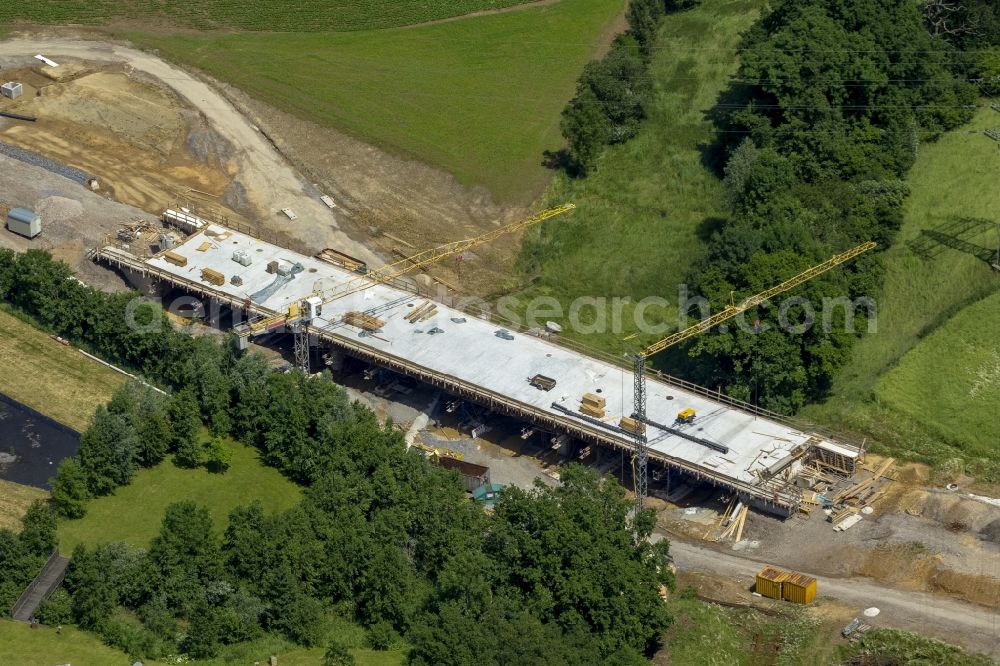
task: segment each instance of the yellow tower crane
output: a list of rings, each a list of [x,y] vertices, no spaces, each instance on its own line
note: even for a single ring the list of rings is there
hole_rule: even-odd
[[[633,428],[628,428],[633,435],[636,444],[635,469],[634,478],[637,510],[642,511],[648,487],[645,425],[649,422],[646,416],[645,362],[649,357],[663,350],[700,334],[717,325],[761,304],[777,295],[790,290],[876,247],[877,243],[867,242],[831,258],[765,291],[749,297],[738,304],[731,303],[722,311],[699,322],[649,345],[632,355],[634,378]],[[678,414],[677,422],[692,422],[695,416],[694,410],[686,409]],[[633,339],[634,335],[625,340]]]
[[[407,274],[437,262],[445,258],[458,255],[471,248],[489,243],[502,236],[537,224],[575,209],[575,204],[567,203],[541,212],[526,219],[503,226],[472,238],[452,242],[426,250],[338,285],[328,291],[315,293],[310,297],[290,305],[287,312],[266,317],[235,327],[234,331],[242,339],[271,332],[279,328],[291,327],[296,335],[295,348],[297,364],[305,371],[309,371],[308,340],[308,324],[317,316],[322,315],[322,306],[375,285],[391,282]]]

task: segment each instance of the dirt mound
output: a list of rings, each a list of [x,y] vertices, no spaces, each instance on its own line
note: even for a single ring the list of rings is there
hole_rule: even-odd
[[[922,515],[927,518],[946,525],[963,525],[970,531],[979,531],[996,519],[1000,518],[1000,508],[994,507],[988,504],[953,494],[941,492],[931,492],[924,505]]]
[[[61,196],[51,196],[42,200],[37,204],[36,208],[44,223],[47,222],[55,222],[59,223],[76,221],[84,212],[83,206],[79,201]]]
[[[959,596],[970,601],[994,608],[1000,607],[1000,579],[993,576],[964,574],[950,569],[940,569],[935,572],[930,580],[931,586],[935,589]]]
[[[989,542],[1000,544],[1000,518],[997,518],[978,531],[981,538],[986,541],[991,541]]]
[[[930,470],[928,466],[920,463],[908,463],[897,466],[895,479],[903,483],[917,485],[923,485],[928,483],[930,479]]]
[[[184,122],[178,101],[164,88],[140,81],[138,77],[119,71],[96,71],[61,82],[51,83],[39,89],[40,96],[24,103],[30,103],[29,112],[47,121],[54,120],[97,128],[138,149],[155,151],[164,156],[171,153],[184,127]]]
[[[1000,519],[1000,508],[950,492],[931,490],[912,489],[903,493],[896,503],[896,510],[910,515],[923,517],[954,529],[960,525],[963,531],[980,532],[988,525]]]
[[[858,569],[858,573],[895,586],[917,589],[925,589],[930,579],[934,574],[938,565],[936,558],[919,543],[895,543],[880,546],[867,552],[865,560]]]

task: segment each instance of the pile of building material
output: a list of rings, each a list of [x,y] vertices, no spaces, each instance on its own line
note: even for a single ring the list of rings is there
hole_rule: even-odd
[[[222,286],[225,282],[225,276],[219,272],[209,268],[203,268],[201,272],[201,279],[217,286]]]
[[[163,255],[166,261],[174,265],[182,267],[187,265],[188,259],[184,256],[179,254],[172,251],[166,251]]]
[[[604,418],[606,402],[604,398],[593,393],[585,393],[582,398],[579,408],[580,412],[588,416],[595,418]]]
[[[872,477],[851,486],[838,493],[831,498],[831,502],[835,505],[843,505],[858,509],[865,505],[870,504],[882,496],[885,492],[878,489],[877,483],[895,463],[895,458],[887,458],[873,473]]]
[[[623,416],[619,422],[619,428],[635,434],[645,434],[645,424],[637,421],[629,417]]]
[[[732,536],[734,541],[738,543],[741,540],[748,512],[748,507],[733,497],[726,510],[722,515],[717,527],[726,527],[715,541],[722,541]],[[706,535],[707,538],[712,529]]]
[[[429,301],[425,301],[408,314],[404,315],[404,319],[413,324],[426,320],[437,314],[437,305],[432,303]]]
[[[362,274],[366,273],[368,268],[366,262],[331,248],[326,248],[314,256],[319,260]]]
[[[529,379],[529,383],[540,390],[548,391],[555,387],[557,383],[555,379],[539,374],[537,374]]]
[[[377,318],[361,312],[353,311],[343,314],[343,323],[371,332],[380,330],[383,327],[385,322]]]

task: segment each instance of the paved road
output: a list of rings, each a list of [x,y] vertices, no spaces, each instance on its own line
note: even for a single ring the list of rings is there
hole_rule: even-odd
[[[318,194],[281,155],[265,137],[215,89],[184,70],[174,66],[149,53],[111,43],[61,38],[41,38],[28,40],[16,39],[0,42],[0,57],[23,59],[25,63],[40,64],[32,58],[39,52],[57,61],[61,58],[89,61],[126,63],[136,70],[156,78],[201,112],[215,131],[229,141],[235,150],[239,179],[246,189],[251,203],[267,216],[272,226],[280,225],[283,230],[314,248],[335,247],[378,266],[384,262],[362,245],[350,239],[339,226],[334,213],[318,200]],[[299,219],[293,222],[278,218],[280,208],[291,207]]]
[[[857,607],[859,614],[865,607],[876,606],[882,611],[877,620],[877,625],[908,630],[932,636],[1000,659],[1000,613],[984,607],[929,593],[902,590],[881,585],[867,578],[832,578],[817,576],[818,595],[833,597],[843,603]],[[671,540],[671,552],[679,569],[731,576],[754,577],[762,563],[751,559],[681,541],[668,536]],[[654,541],[664,536],[655,534]]]

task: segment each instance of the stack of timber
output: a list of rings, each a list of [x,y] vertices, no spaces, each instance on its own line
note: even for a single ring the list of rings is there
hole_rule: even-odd
[[[406,315],[404,315],[404,319],[413,324],[423,321],[433,316],[437,313],[437,305],[432,303],[429,301],[425,301],[412,311]]]
[[[604,398],[593,393],[585,393],[582,398],[579,410],[581,413],[594,418],[604,418],[606,402]]]
[[[222,286],[225,282],[225,276],[219,272],[209,268],[203,268],[201,275],[203,280],[217,286]]]
[[[748,511],[748,507],[744,504],[738,511],[734,513],[728,526],[724,532],[719,537],[720,541],[732,536],[734,537],[734,542],[738,542],[741,540]]]
[[[354,272],[363,273],[367,272],[367,264],[361,260],[334,249],[330,248],[326,248],[314,256],[320,260],[341,267]]]
[[[356,311],[351,311],[344,314],[343,319],[343,323],[360,328],[363,330],[372,332],[381,329],[384,325],[384,321],[372,316]]]
[[[188,262],[187,258],[179,254],[172,251],[166,251],[163,255],[166,261],[172,264],[177,266],[182,267],[186,266]]]
[[[619,428],[635,434],[645,434],[645,424],[637,421],[629,417],[623,416],[619,422]]]

